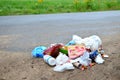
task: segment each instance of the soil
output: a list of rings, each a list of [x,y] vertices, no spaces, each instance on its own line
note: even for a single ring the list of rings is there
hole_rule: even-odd
[[[12,51],[0,50],[0,80],[120,80],[120,44],[120,33],[116,33],[118,34],[111,34],[107,36],[101,36],[101,38],[103,42],[103,46],[105,53],[105,54],[109,55],[109,58],[103,58],[105,59],[105,63],[101,64],[96,64],[96,65],[92,67],[87,67],[89,68],[84,71],[80,70],[76,68],[74,70],[66,71],[62,72],[62,73],[53,71],[53,67],[50,66],[45,63],[42,58],[32,58],[31,54],[30,52],[26,52]],[[0,46],[4,48],[6,48],[9,42],[10,44],[12,37],[11,35],[10,37],[4,36],[0,36]]]

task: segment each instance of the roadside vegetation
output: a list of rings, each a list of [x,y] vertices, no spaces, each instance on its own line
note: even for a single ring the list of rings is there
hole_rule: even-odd
[[[113,10],[120,10],[120,0],[0,0],[0,13],[1,17],[3,15],[16,15],[31,14],[43,14],[58,13],[64,13],[79,12],[83,12],[98,11]]]

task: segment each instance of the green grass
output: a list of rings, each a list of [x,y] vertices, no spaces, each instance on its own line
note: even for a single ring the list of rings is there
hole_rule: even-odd
[[[39,2],[38,0],[0,0],[0,13],[1,17],[3,15],[16,15],[31,14],[43,14],[58,13],[64,13],[77,12],[96,11],[111,10],[120,10],[120,0],[43,0],[43,2]]]

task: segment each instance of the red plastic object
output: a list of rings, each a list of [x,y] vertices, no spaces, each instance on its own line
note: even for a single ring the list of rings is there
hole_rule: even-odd
[[[52,47],[50,47],[44,51],[44,55],[49,55],[55,58],[59,55],[59,51],[61,47],[62,49],[63,45],[61,44],[57,44],[53,45]]]

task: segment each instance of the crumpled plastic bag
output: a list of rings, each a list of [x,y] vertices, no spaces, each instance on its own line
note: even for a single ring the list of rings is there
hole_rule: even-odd
[[[90,63],[91,65],[91,59],[89,57],[89,52],[85,51],[87,52],[83,52],[85,53],[81,56],[73,60],[70,60],[71,63],[79,62],[81,64],[85,66],[89,66]]]
[[[66,70],[70,70],[74,69],[74,65],[73,67],[72,63],[69,62],[69,60],[68,56],[64,55],[66,54],[59,53],[59,54],[56,59],[56,65],[53,69],[53,70],[58,72],[62,72]]]
[[[101,44],[102,46],[102,42],[99,36],[95,35],[89,37],[92,41],[93,39],[93,42],[90,48],[91,48],[92,51],[97,50],[102,47]]]
[[[73,35],[72,40],[77,44],[81,44],[82,42],[82,38],[77,35]]]
[[[37,46],[39,47],[35,47],[32,51],[32,56],[38,58],[43,58],[44,54],[43,55],[44,51],[48,48],[44,46]]]
[[[98,51],[99,50],[94,50],[96,51],[91,52],[89,57],[94,61],[99,64],[101,64],[105,61],[104,60],[101,55]]]
[[[80,64],[84,65],[85,66],[89,66],[87,65],[91,64],[91,59],[89,57],[89,53],[87,51],[85,52],[84,53],[82,56],[80,56],[79,60]]]
[[[85,44],[86,48],[93,50],[91,51],[97,50],[98,50],[98,49],[102,44],[102,42],[99,36],[95,35],[93,35],[89,37],[87,37],[83,39],[80,37],[76,35],[73,35],[73,39],[71,40],[74,40],[76,44],[83,44],[81,43]]]
[[[68,56],[67,56],[64,54],[60,52],[56,59],[56,65],[61,65],[65,63],[69,60]]]
[[[66,70],[70,70],[74,69],[74,66],[70,63],[65,63],[62,65],[56,65],[53,70],[58,72],[62,72]]]
[[[101,64],[105,61],[104,60],[101,55],[102,54],[98,54],[95,59],[95,62],[99,64]]]

